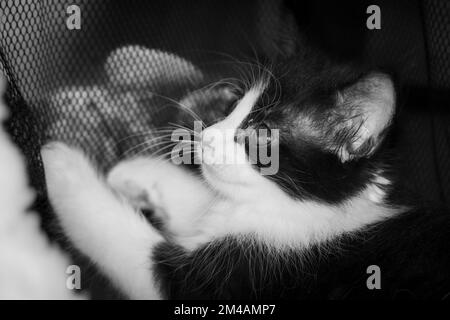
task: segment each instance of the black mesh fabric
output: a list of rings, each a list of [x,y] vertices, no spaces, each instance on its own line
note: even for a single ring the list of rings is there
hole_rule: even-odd
[[[143,142],[152,135],[138,135],[150,129],[167,125],[181,112],[174,101],[191,102],[209,98],[216,104],[220,93],[200,90],[220,79],[239,76],[236,60],[251,61],[255,55],[272,56],[300,29],[313,43],[342,58],[350,60],[362,60],[394,70],[403,89],[398,144],[403,163],[402,176],[404,186],[431,202],[450,201],[450,133],[449,129],[450,49],[450,4],[447,0],[351,1],[342,2],[321,0],[311,1],[276,0],[252,1],[227,0],[215,1],[117,0],[90,1],[86,0],[0,0],[0,70],[5,74],[9,84],[6,100],[10,108],[10,117],[7,126],[14,140],[22,150],[27,160],[31,182],[37,192],[36,209],[44,216],[44,226],[52,219],[46,197],[44,175],[38,150],[45,141],[57,139],[80,145],[104,170],[129,153],[143,151],[148,146]],[[382,11],[382,30],[372,30],[365,28],[366,9],[369,4],[378,4]],[[81,7],[81,30],[70,30],[66,27],[67,7],[73,3]],[[107,297],[103,291],[99,297]]]

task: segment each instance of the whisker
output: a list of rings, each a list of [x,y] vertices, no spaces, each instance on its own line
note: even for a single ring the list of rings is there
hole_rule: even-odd
[[[194,130],[182,125],[169,122],[171,123],[169,124],[172,124],[175,128],[187,130],[188,132],[193,134],[193,135],[197,137],[201,137],[201,134],[199,133]]]

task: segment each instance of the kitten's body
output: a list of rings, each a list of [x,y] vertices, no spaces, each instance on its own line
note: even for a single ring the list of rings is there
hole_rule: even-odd
[[[248,89],[228,116],[203,132],[202,137],[220,155],[201,148],[204,158],[212,159],[235,148],[241,161],[250,159],[245,145],[236,135],[237,130],[267,126],[280,131],[279,147],[279,171],[270,176],[261,176],[259,165],[202,163],[202,178],[160,159],[138,158],[119,163],[109,174],[105,183],[81,152],[58,143],[51,144],[42,150],[50,199],[64,231],[75,246],[90,258],[131,298],[347,298],[398,297],[405,292],[415,298],[426,297],[443,298],[450,290],[450,260],[448,256],[450,217],[443,212],[409,209],[388,199],[391,187],[383,161],[382,142],[394,114],[395,94],[391,80],[383,74],[358,72],[349,67],[338,67],[316,60],[302,58],[274,69],[280,75],[263,76]],[[369,276],[366,271],[371,264],[381,268],[381,290],[369,290],[366,281]],[[163,222],[160,230],[153,227],[137,210],[143,204],[151,204],[154,214]],[[214,129],[225,134],[220,142],[209,139]]]

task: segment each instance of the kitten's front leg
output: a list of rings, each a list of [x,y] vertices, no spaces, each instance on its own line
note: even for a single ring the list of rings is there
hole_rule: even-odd
[[[46,145],[42,150],[42,154],[49,197],[63,230],[75,246],[101,268],[130,298],[139,299],[154,299],[159,298],[159,292],[155,283],[153,274],[151,256],[153,248],[164,239],[147,221],[126,202],[115,195],[104,182],[87,158],[78,150],[62,143],[56,142]]]

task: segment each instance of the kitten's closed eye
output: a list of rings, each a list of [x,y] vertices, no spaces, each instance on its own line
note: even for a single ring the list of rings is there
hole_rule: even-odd
[[[259,124],[254,134],[256,135],[257,145],[262,147],[266,147],[270,145],[272,142],[272,133],[271,129],[267,124],[263,122],[264,123]]]

